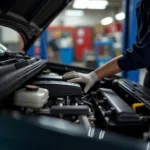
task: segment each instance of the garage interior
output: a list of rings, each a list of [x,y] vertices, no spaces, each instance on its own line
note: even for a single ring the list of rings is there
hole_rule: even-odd
[[[46,150],[50,148],[58,150],[62,149],[81,150],[85,148],[88,150],[99,148],[106,150],[112,149],[119,150],[149,150],[150,130],[150,89],[144,85],[144,79],[148,68],[130,71],[123,71],[117,66],[109,67],[110,74],[105,69],[106,66],[118,58],[130,56],[135,47],[135,43],[142,44],[137,41],[137,34],[138,32],[136,15],[138,0],[50,0],[46,1],[36,0],[31,0],[28,4],[22,0],[12,0],[8,7],[5,0],[0,1],[0,25],[0,40],[0,120],[2,123],[0,127],[2,139],[4,138],[9,143],[2,142],[3,149],[41,149]],[[131,62],[138,58],[139,55],[135,55],[135,58],[130,59]],[[143,63],[147,60],[138,59]],[[150,14],[148,9],[147,17]],[[114,72],[113,68],[117,68]],[[140,0],[141,4],[144,1]],[[25,143],[31,143],[31,145]]]

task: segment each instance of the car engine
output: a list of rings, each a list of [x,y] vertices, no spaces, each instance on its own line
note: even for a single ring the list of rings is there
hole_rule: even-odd
[[[80,124],[88,131],[93,128],[98,128],[103,129],[107,131],[116,132],[120,134],[142,139],[149,139],[150,111],[150,90],[143,87],[136,83],[120,78],[116,76],[105,78],[96,83],[92,88],[86,95],[83,91],[84,84],[80,84],[70,83],[64,80],[59,70],[48,68],[45,68],[41,71],[10,95],[7,99],[12,99],[11,103],[6,100],[3,107],[6,110],[11,113],[14,112],[18,112],[26,116],[44,116],[56,118],[66,120],[71,122],[75,124]]]

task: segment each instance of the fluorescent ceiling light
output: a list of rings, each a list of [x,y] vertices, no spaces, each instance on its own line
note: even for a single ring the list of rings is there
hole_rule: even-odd
[[[105,9],[108,4],[108,1],[104,0],[92,0],[89,5],[88,8],[89,9]]]
[[[91,6],[88,6],[88,9],[106,9],[106,6],[102,6],[104,5],[100,6],[93,6],[95,7]]]
[[[121,20],[125,19],[125,13],[121,12],[122,13],[119,13],[115,16],[116,20]]]
[[[86,9],[88,6],[90,2],[90,0],[75,0],[74,5],[73,3],[73,8],[78,9]]]
[[[75,0],[74,5],[73,3],[73,8],[78,9],[105,9],[107,7],[108,3],[108,1],[106,0]]]
[[[64,14],[66,15],[64,16],[70,16],[71,17],[78,16],[79,17],[84,15],[84,11],[80,10],[66,10]]]
[[[111,17],[107,17],[101,20],[101,22],[102,25],[108,25],[112,23],[113,22],[113,18]]]

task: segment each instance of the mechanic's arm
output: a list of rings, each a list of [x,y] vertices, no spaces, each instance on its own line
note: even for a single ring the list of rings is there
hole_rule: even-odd
[[[135,70],[150,67],[150,26],[148,31],[140,42],[137,42],[133,44],[132,49],[128,49],[124,54],[114,59],[102,67],[97,70],[96,69],[96,74],[101,78],[107,76],[115,74],[121,71],[121,70],[126,71]],[[110,70],[107,70],[108,69]]]
[[[86,94],[89,90],[95,83],[96,82],[100,79],[104,77],[113,75],[120,72],[121,70],[118,64],[118,63],[119,58],[123,57],[121,56],[115,58],[114,59],[107,63],[103,66],[92,72],[88,74],[86,74],[75,72],[75,71],[64,74],[63,78],[67,79],[71,79],[70,80],[67,81],[72,82],[79,83],[82,82],[80,83],[85,83],[86,85],[84,90]],[[70,78],[74,78],[72,79]]]
[[[126,71],[139,69],[143,68],[150,67],[150,29],[140,42],[133,44],[133,45],[132,49],[127,50],[123,55],[115,58],[106,64],[102,67],[88,74],[73,72],[66,73],[63,77],[67,79],[72,78],[74,78],[68,81],[72,82],[77,82],[77,83],[81,82],[86,84],[84,91],[86,92],[100,79],[104,77],[113,75],[120,72],[121,70]]]
[[[103,66],[94,71],[99,78],[100,79],[104,77],[107,77],[115,74],[121,72],[121,70],[118,64],[118,61],[122,56],[123,55],[119,56],[113,59],[109,62],[107,63]]]

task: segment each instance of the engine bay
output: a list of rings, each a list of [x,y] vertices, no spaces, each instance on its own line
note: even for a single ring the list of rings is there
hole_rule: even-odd
[[[86,94],[83,92],[84,84],[80,84],[70,83],[64,80],[62,76],[66,71],[66,65],[63,71],[56,65],[54,68],[48,65],[38,73],[31,78],[14,92],[6,98],[4,104],[3,109],[9,112],[18,112],[23,115],[28,116],[44,116],[66,120],[75,124],[78,124],[82,126],[88,131],[92,128],[99,128],[108,131],[115,132],[120,134],[129,136],[141,139],[149,139],[150,111],[150,90],[144,88],[138,84],[118,77],[116,76],[105,78],[96,83],[88,93]],[[10,104],[10,99],[12,100]]]

